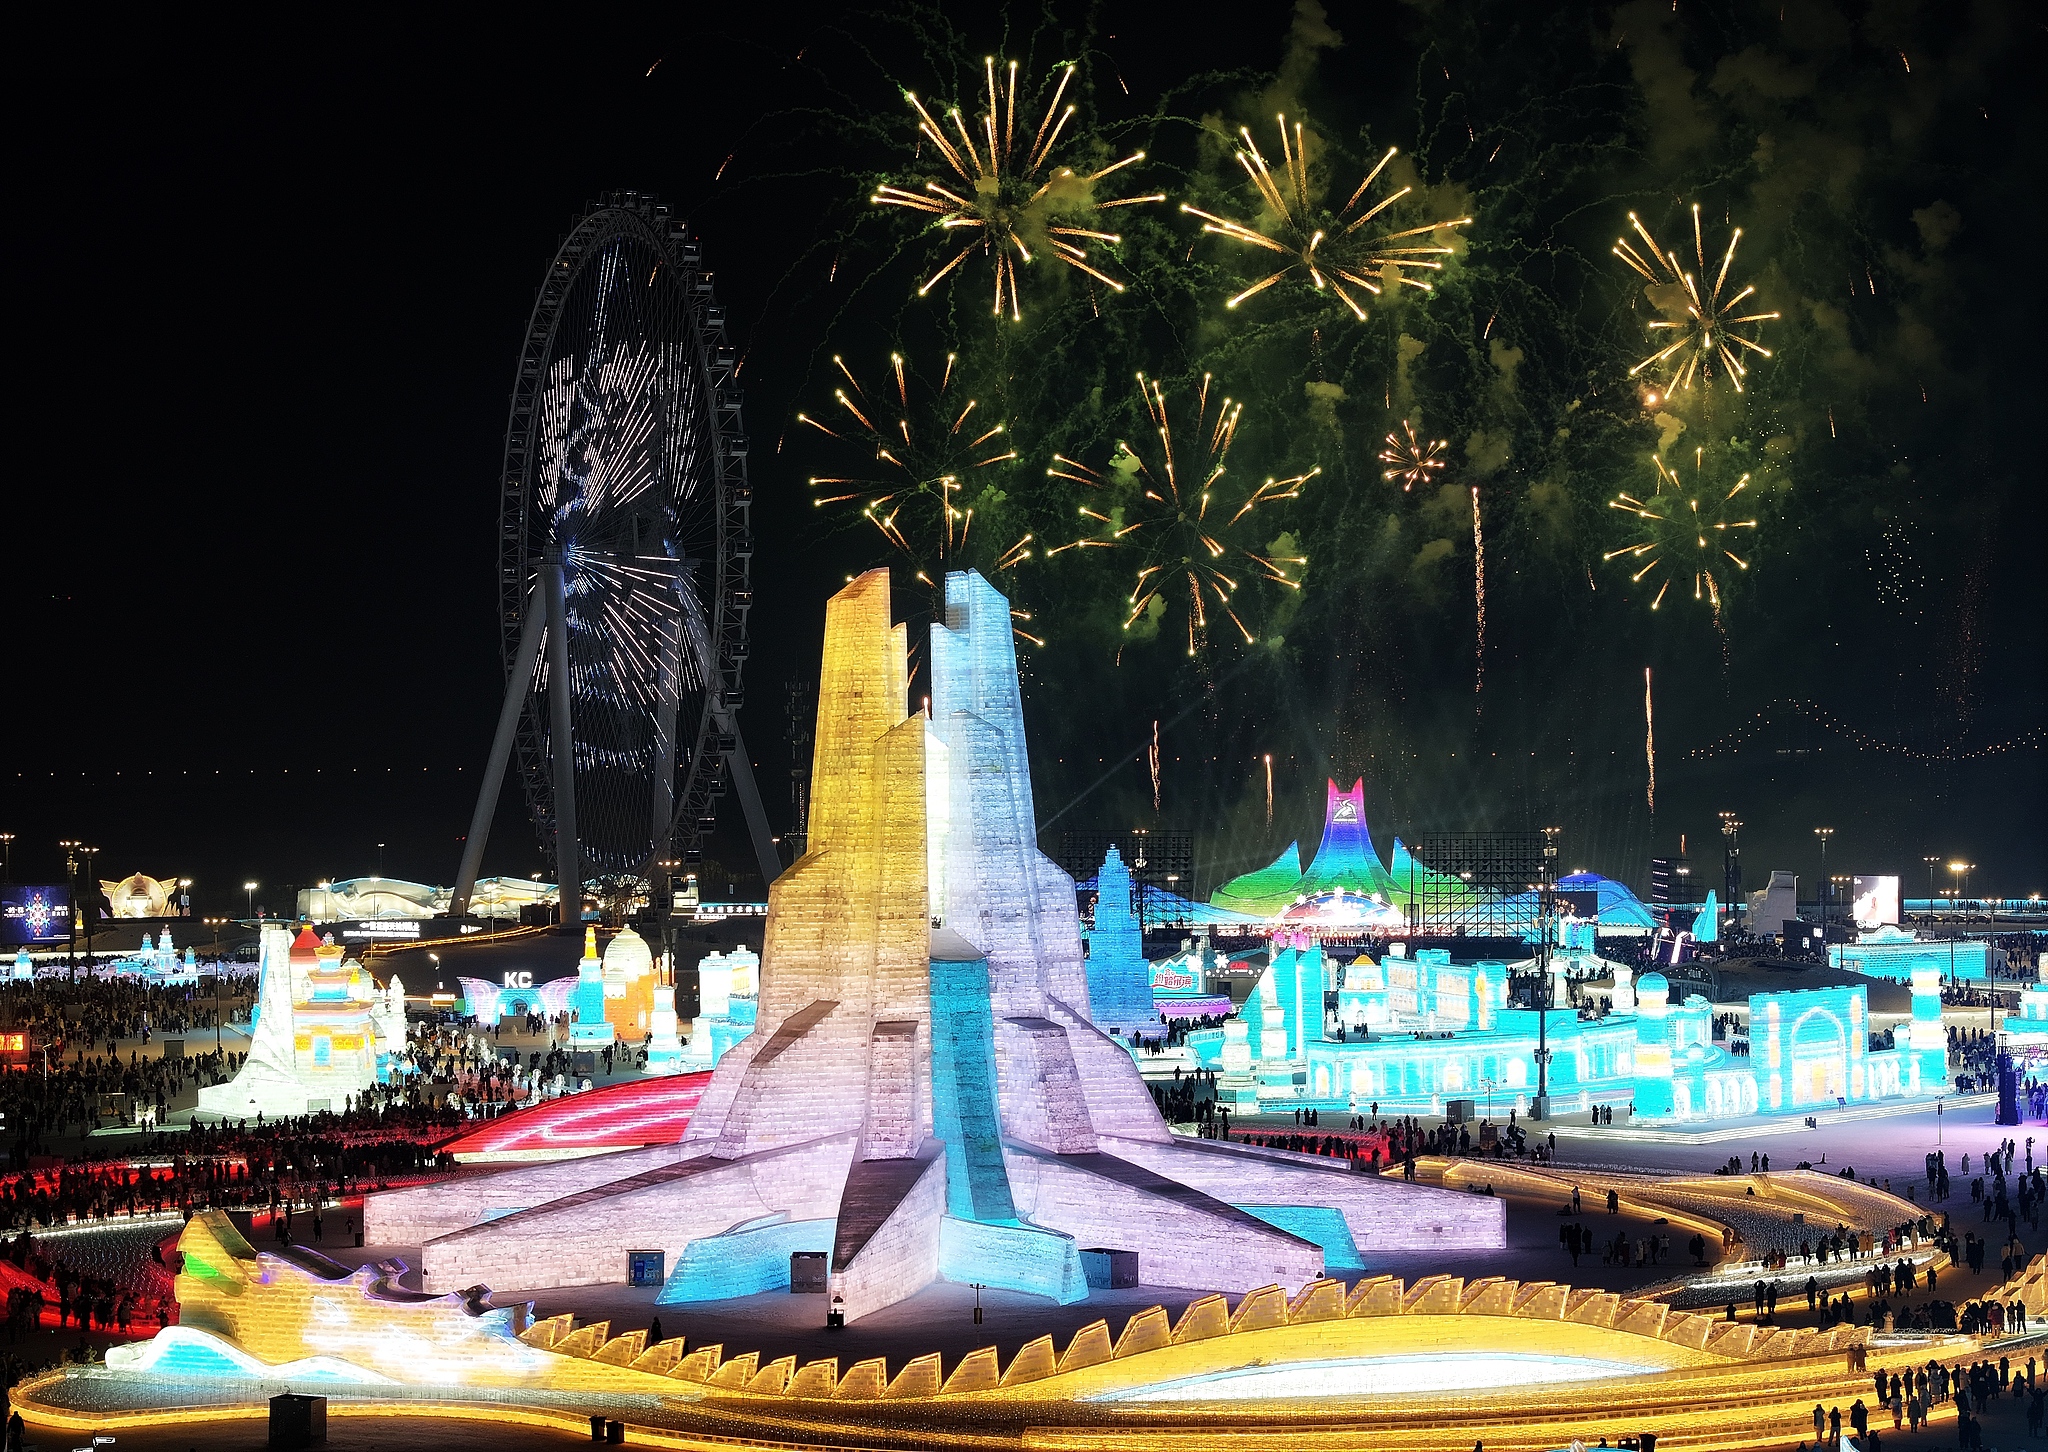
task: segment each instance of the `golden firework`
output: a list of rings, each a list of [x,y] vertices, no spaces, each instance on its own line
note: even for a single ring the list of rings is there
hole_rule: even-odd
[[[881,184],[870,201],[931,214],[938,230],[975,229],[979,234],[917,290],[921,297],[980,249],[993,260],[995,316],[1002,317],[1006,300],[1013,320],[1022,320],[1016,269],[1044,254],[1120,292],[1125,286],[1091,262],[1087,243],[1118,244],[1122,236],[1084,223],[1113,208],[1165,200],[1164,193],[1097,201],[1093,188],[1106,177],[1145,158],[1142,150],[1084,176],[1065,166],[1048,169],[1048,161],[1078,107],[1061,103],[1076,67],[1067,65],[1034,137],[1020,155],[1017,148],[1017,62],[1007,64],[1007,85],[1000,90],[993,56],[985,59],[987,107],[971,129],[957,107],[947,110],[957,146],[914,93],[904,95],[919,117],[918,133],[946,161],[957,181],[927,180],[922,191]]]
[[[861,460],[844,474],[810,477],[814,508],[850,502],[898,550],[913,561],[928,584],[933,582],[926,565],[940,565],[967,547],[975,512],[955,501],[970,476],[1016,459],[1004,422],[979,415],[979,400],[948,394],[958,355],[948,352],[935,390],[906,365],[903,355],[893,352],[885,385],[871,396],[838,354],[832,360],[845,382],[834,390],[833,424],[800,412],[798,421],[841,443]],[[996,568],[1007,568],[1030,557],[1028,535],[995,559]]]
[[[1237,611],[1237,592],[1249,577],[1299,591],[1303,556],[1268,556],[1231,540],[1232,532],[1260,506],[1297,497],[1321,467],[1286,479],[1271,478],[1248,491],[1234,509],[1216,497],[1244,405],[1222,397],[1216,415],[1207,413],[1212,378],[1205,374],[1196,396],[1197,407],[1191,436],[1177,437],[1171,426],[1164,386],[1139,373],[1139,395],[1158,442],[1141,450],[1120,439],[1103,472],[1057,454],[1046,474],[1103,490],[1121,482],[1136,492],[1127,501],[1101,509],[1081,505],[1079,515],[1097,523],[1101,530],[1052,549],[1048,555],[1072,549],[1125,548],[1141,554],[1123,628],[1129,632],[1158,600],[1164,608],[1179,599],[1185,584],[1187,653],[1194,657],[1206,643],[1210,605],[1223,611],[1248,645],[1256,639]]]
[[[1642,538],[1602,555],[1607,562],[1625,557],[1632,585],[1644,586],[1646,579],[1657,586],[1649,608],[1659,609],[1674,579],[1692,576],[1693,598],[1707,601],[1718,619],[1727,562],[1746,572],[1750,562],[1732,548],[1744,538],[1738,531],[1756,531],[1760,522],[1752,515],[1743,519],[1748,501],[1737,502],[1752,483],[1752,473],[1744,472],[1724,489],[1728,468],[1708,469],[1704,447],[1695,450],[1695,478],[1689,486],[1655,454],[1651,456],[1656,472],[1656,491],[1646,500],[1622,492],[1609,506],[1635,517]]]
[[[1772,352],[1757,340],[1763,323],[1780,318],[1778,311],[1735,314],[1735,310],[1756,294],[1755,285],[1745,285],[1722,301],[1743,230],[1734,228],[1710,287],[1701,289],[1707,270],[1699,204],[1691,208],[1698,272],[1687,272],[1678,253],[1662,248],[1633,211],[1628,220],[1649,255],[1645,256],[1625,237],[1619,238],[1612,252],[1646,280],[1645,295],[1665,316],[1647,324],[1652,333],[1675,332],[1675,339],[1628,370],[1630,379],[1654,368],[1663,373],[1663,393],[1689,390],[1695,381],[1710,388],[1717,366],[1740,393],[1747,373],[1743,351],[1770,358]],[[1646,400],[1653,406],[1660,401],[1654,391]]]
[[[1239,128],[1243,146],[1235,153],[1261,198],[1270,232],[1183,204],[1181,211],[1203,219],[1203,230],[1291,259],[1225,302],[1230,309],[1299,271],[1320,291],[1333,291],[1361,322],[1369,315],[1355,292],[1381,296],[1385,287],[1405,285],[1430,293],[1431,283],[1408,273],[1442,271],[1441,257],[1454,253],[1443,233],[1473,221],[1470,216],[1392,231],[1375,230],[1369,225],[1414,189],[1405,185],[1351,217],[1398,150],[1389,148],[1340,210],[1333,212],[1311,200],[1307,139],[1301,123],[1295,122],[1291,142],[1285,115],[1278,116],[1283,174],[1278,181],[1246,128]]]
[[[1386,437],[1386,446],[1378,458],[1393,466],[1382,473],[1386,481],[1401,480],[1404,492],[1410,492],[1417,483],[1428,483],[1435,473],[1446,468],[1447,440],[1419,440],[1409,421],[1404,419],[1401,426],[1405,439],[1391,432]]]

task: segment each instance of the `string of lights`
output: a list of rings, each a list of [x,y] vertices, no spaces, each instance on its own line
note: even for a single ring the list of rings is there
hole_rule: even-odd
[[[1767,704],[1743,725],[1704,746],[1688,751],[1688,760],[1703,760],[1740,752],[1777,719],[1780,712],[1788,710],[1848,742],[1854,750],[1893,755],[1924,762],[1957,762],[1981,759],[2016,751],[2039,749],[2048,739],[2048,728],[2035,728],[2005,740],[1969,749],[1946,747],[1931,751],[1876,737],[1838,718],[1817,703],[1787,697]]]

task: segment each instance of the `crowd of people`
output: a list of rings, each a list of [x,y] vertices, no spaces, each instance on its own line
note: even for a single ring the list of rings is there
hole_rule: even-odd
[[[1949,1365],[1930,1359],[1924,1366],[1905,1372],[1872,1371],[1874,1402],[1856,1398],[1846,1413],[1839,1407],[1813,1406],[1814,1446],[1842,1446],[1845,1429],[1856,1438],[1859,1446],[1880,1452],[1883,1432],[1872,1424],[1877,1416],[1889,1414],[1894,1432],[1918,1433],[1940,1403],[1953,1401],[1957,1412],[1956,1443],[1963,1448],[1983,1447],[1979,1416],[1989,1403],[2006,1397],[2027,1399],[2027,1436],[2039,1436],[2048,1422],[2048,1391],[2037,1382],[2034,1357],[2029,1357],[2023,1371],[2002,1356],[1995,1363],[1987,1360]]]
[[[200,1042],[178,1056],[144,1052],[156,1041],[188,1034],[214,1036],[217,1025],[244,1011],[253,999],[254,980],[243,976],[222,981],[217,1007],[214,989],[138,983],[121,979],[95,977],[0,984],[0,1023],[25,1035],[23,1071],[0,1074],[0,1108],[9,1142],[10,1168],[23,1169],[53,1141],[86,1134],[110,1110],[127,1123],[162,1119],[172,1099],[189,1087],[224,1082],[240,1063],[236,1052]],[[125,1058],[119,1045],[131,1043]]]

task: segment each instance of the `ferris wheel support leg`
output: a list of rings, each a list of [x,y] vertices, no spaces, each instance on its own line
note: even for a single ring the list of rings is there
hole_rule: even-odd
[[[736,715],[727,709],[720,723],[731,735],[736,747],[727,757],[728,774],[740,799],[765,886],[772,885],[782,870],[778,852],[766,816]]]
[[[545,615],[542,596],[537,590],[528,600],[518,651],[508,682],[493,744],[485,769],[465,845],[450,908],[451,915],[461,917],[467,913],[481,866],[482,856],[495,813],[523,705],[531,686],[539,649]]]
[[[581,875],[576,817],[573,725],[565,600],[564,564],[559,552],[551,549],[543,561],[542,578],[547,614],[550,667],[550,703],[552,710],[550,741],[553,762],[559,921],[572,927],[582,920]]]

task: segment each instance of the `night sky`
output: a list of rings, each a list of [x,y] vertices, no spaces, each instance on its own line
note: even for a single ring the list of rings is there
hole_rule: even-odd
[[[824,598],[853,570],[892,562],[905,617],[924,619],[928,596],[857,514],[808,507],[822,463],[793,418],[830,405],[832,362],[952,352],[1021,457],[984,486],[969,561],[986,570],[1015,537],[1065,543],[1142,503],[1043,475],[1055,452],[1105,471],[1118,438],[1142,438],[1133,372],[1165,380],[1179,407],[1207,371],[1246,408],[1221,496],[1320,467],[1298,498],[1261,508],[1241,540],[1256,553],[1305,555],[1300,591],[1250,582],[1236,603],[1253,645],[1217,618],[1190,658],[1180,594],[1124,630],[1138,555],[1084,547],[992,576],[1033,618],[1023,668],[1043,845],[1070,827],[1193,831],[1202,892],[1317,830],[1325,775],[1364,776],[1375,834],[1563,825],[1566,861],[1644,885],[1648,856],[1687,847],[1718,885],[1717,811],[1743,817],[1747,874],[1820,868],[1812,828],[1834,826],[1830,871],[1900,871],[1918,896],[1928,853],[1976,862],[1975,891],[2048,891],[2039,288],[2042,20],[2028,4],[1319,5],[889,8],[673,7],[666,18],[272,33],[198,18],[30,32],[9,49],[15,316],[7,350],[11,477],[5,806],[16,880],[54,880],[66,836],[103,847],[102,874],[192,875],[203,912],[239,907],[246,877],[275,911],[284,885],[379,871],[450,882],[502,688],[495,619],[496,490],[511,377],[536,287],[562,233],[605,190],[653,191],[694,223],[742,353],[758,542],[745,726],[777,830],[789,821],[784,683],[814,677]],[[1121,294],[1045,262],[1024,271],[1022,323],[989,317],[989,264],[975,257],[920,301],[914,290],[956,251],[869,193],[938,176],[902,90],[974,112],[985,55],[1018,60],[1029,122],[1074,60],[1073,162],[1148,152],[1110,190],[1170,199],[1115,213],[1123,241],[1100,256]],[[1230,145],[1243,124],[1276,166],[1278,111],[1310,127],[1312,188],[1332,210],[1391,145],[1409,227],[1470,213],[1432,293],[1391,285],[1364,322],[1295,278],[1227,310],[1267,255],[1203,233],[1179,204],[1249,220],[1261,210]],[[1639,375],[1661,302],[1609,251],[1631,213],[1688,253],[1696,200],[1711,270],[1732,225],[1744,228],[1734,272],[1775,312],[1747,379],[1651,406]],[[1654,489],[1653,452],[1681,471],[1751,469],[1757,526],[1716,614],[1685,572],[1657,609],[1616,550],[1641,538],[1609,500]],[[1404,419],[1445,444],[1444,469],[1404,492],[1378,456]],[[523,875],[545,865],[516,793],[507,791],[485,869]],[[1482,690],[1475,691],[1472,489],[1483,505],[1488,616]],[[1656,802],[1646,801],[1644,669],[1655,682]],[[732,803],[710,857],[748,861]],[[1158,810],[1143,757],[1157,721],[1162,762]]]

